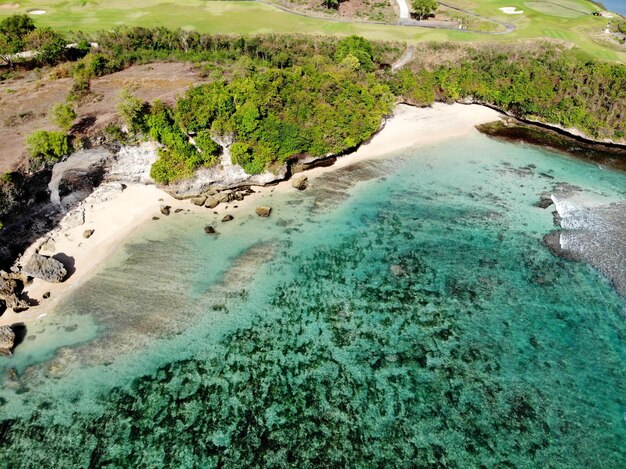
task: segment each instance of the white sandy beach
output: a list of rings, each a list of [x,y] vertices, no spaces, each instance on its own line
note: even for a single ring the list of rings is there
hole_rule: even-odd
[[[176,209],[205,211],[209,209],[194,206],[189,200],[178,200],[153,185],[134,184],[121,191],[113,194],[104,201],[92,203],[90,197],[82,204],[85,214],[85,223],[79,226],[56,230],[52,236],[56,251],[74,259],[75,272],[63,283],[52,284],[36,279],[24,289],[30,298],[38,301],[39,305],[20,313],[7,310],[0,318],[0,325],[9,325],[17,323],[27,323],[49,314],[60,300],[91,276],[107,258],[132,232],[155,216],[165,218],[159,211],[159,205],[170,205],[173,217]],[[388,119],[383,129],[357,151],[340,158],[333,166],[315,168],[306,173],[311,182],[321,174],[349,165],[356,161],[380,156],[417,145],[436,142],[444,139],[462,136],[475,131],[474,126],[499,119],[500,113],[484,106],[455,104],[449,105],[438,103],[429,108],[418,108],[400,104],[392,117]],[[288,180],[273,186],[255,188],[256,193],[249,196],[235,208],[231,204],[228,210],[231,214],[253,204],[266,192],[294,190]],[[88,229],[96,230],[90,238],[84,239],[83,232]],[[214,210],[220,212],[225,210],[223,203]],[[42,295],[50,291],[50,299],[44,300]]]

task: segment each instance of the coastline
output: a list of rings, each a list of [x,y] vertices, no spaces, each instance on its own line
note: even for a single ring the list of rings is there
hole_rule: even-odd
[[[77,209],[84,210],[84,223],[76,226],[58,227],[45,237],[54,239],[54,251],[71,258],[74,265],[70,276],[62,283],[54,284],[35,279],[24,287],[24,293],[31,299],[40,303],[18,314],[8,308],[0,318],[0,326],[32,322],[51,313],[58,304],[78,286],[91,277],[113,252],[134,232],[155,216],[164,218],[159,209],[161,205],[171,206],[171,216],[176,216],[175,210],[190,210],[207,213],[209,209],[193,205],[189,200],[179,200],[153,185],[130,184],[124,190],[120,190],[109,196],[99,199],[95,192],[70,213]],[[476,132],[475,126],[497,120],[503,115],[494,109],[480,105],[434,103],[430,108],[420,108],[404,104],[399,104],[379,132],[354,152],[337,158],[333,165],[313,168],[304,173],[311,181],[323,173],[345,167],[359,160],[374,158],[422,144],[427,144]],[[294,190],[289,179],[270,186],[254,186],[255,193],[238,202],[238,208],[229,207],[228,212],[235,213],[255,203],[264,194],[269,192]],[[221,213],[228,210],[221,204],[211,211]],[[84,230],[94,230],[93,235],[86,240],[83,236]],[[40,245],[39,241],[26,251],[30,252]],[[46,292],[50,292],[50,299],[42,299]]]

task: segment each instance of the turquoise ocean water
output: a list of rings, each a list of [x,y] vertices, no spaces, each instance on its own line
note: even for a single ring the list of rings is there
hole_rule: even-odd
[[[587,264],[556,258],[540,241],[554,228],[552,210],[534,206],[541,194],[558,186],[560,202],[614,208],[626,200],[626,175],[519,144],[501,143],[476,134],[464,138],[415,148],[377,160],[356,163],[314,179],[306,191],[268,194],[263,202],[273,207],[271,218],[261,219],[251,210],[222,225],[213,214],[180,213],[145,226],[53,314],[31,327],[12,359],[0,358],[0,467],[579,467],[618,468],[626,466],[626,305],[607,277]],[[215,222],[219,236],[204,235],[203,226]],[[611,267],[626,261],[612,250]]]

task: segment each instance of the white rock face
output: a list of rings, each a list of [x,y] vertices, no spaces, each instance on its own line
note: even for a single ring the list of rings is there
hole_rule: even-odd
[[[126,146],[122,147],[112,160],[107,179],[113,181],[148,184],[153,184],[154,180],[150,176],[150,171],[151,167],[158,157],[158,144],[151,142],[144,142],[137,146]]]
[[[50,193],[51,202],[60,205],[73,205],[74,201],[70,194],[69,201],[66,196],[62,202],[59,192],[59,187],[64,178],[69,176],[75,178],[94,172],[97,168],[102,166],[108,160],[112,157],[112,153],[105,148],[101,147],[91,149],[78,151],[74,153],[65,161],[55,164],[52,170],[51,180],[48,186]]]
[[[230,150],[231,139],[225,139],[221,141],[217,139],[216,140],[223,148],[223,153],[219,164],[210,168],[202,168],[198,170],[193,178],[187,180],[179,181],[169,185],[166,190],[176,197],[185,197],[199,194],[205,191],[210,187],[214,187],[222,189],[230,188],[243,185],[262,185],[284,179],[287,170],[286,166],[281,167],[278,173],[267,172],[257,175],[250,175],[245,172],[241,166],[232,164]]]

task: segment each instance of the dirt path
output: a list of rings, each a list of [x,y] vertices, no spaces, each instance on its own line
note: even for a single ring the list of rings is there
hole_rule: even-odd
[[[402,56],[398,60],[392,64],[391,70],[395,72],[403,67],[411,61],[414,57],[415,51],[416,49],[414,45],[409,45]]]

